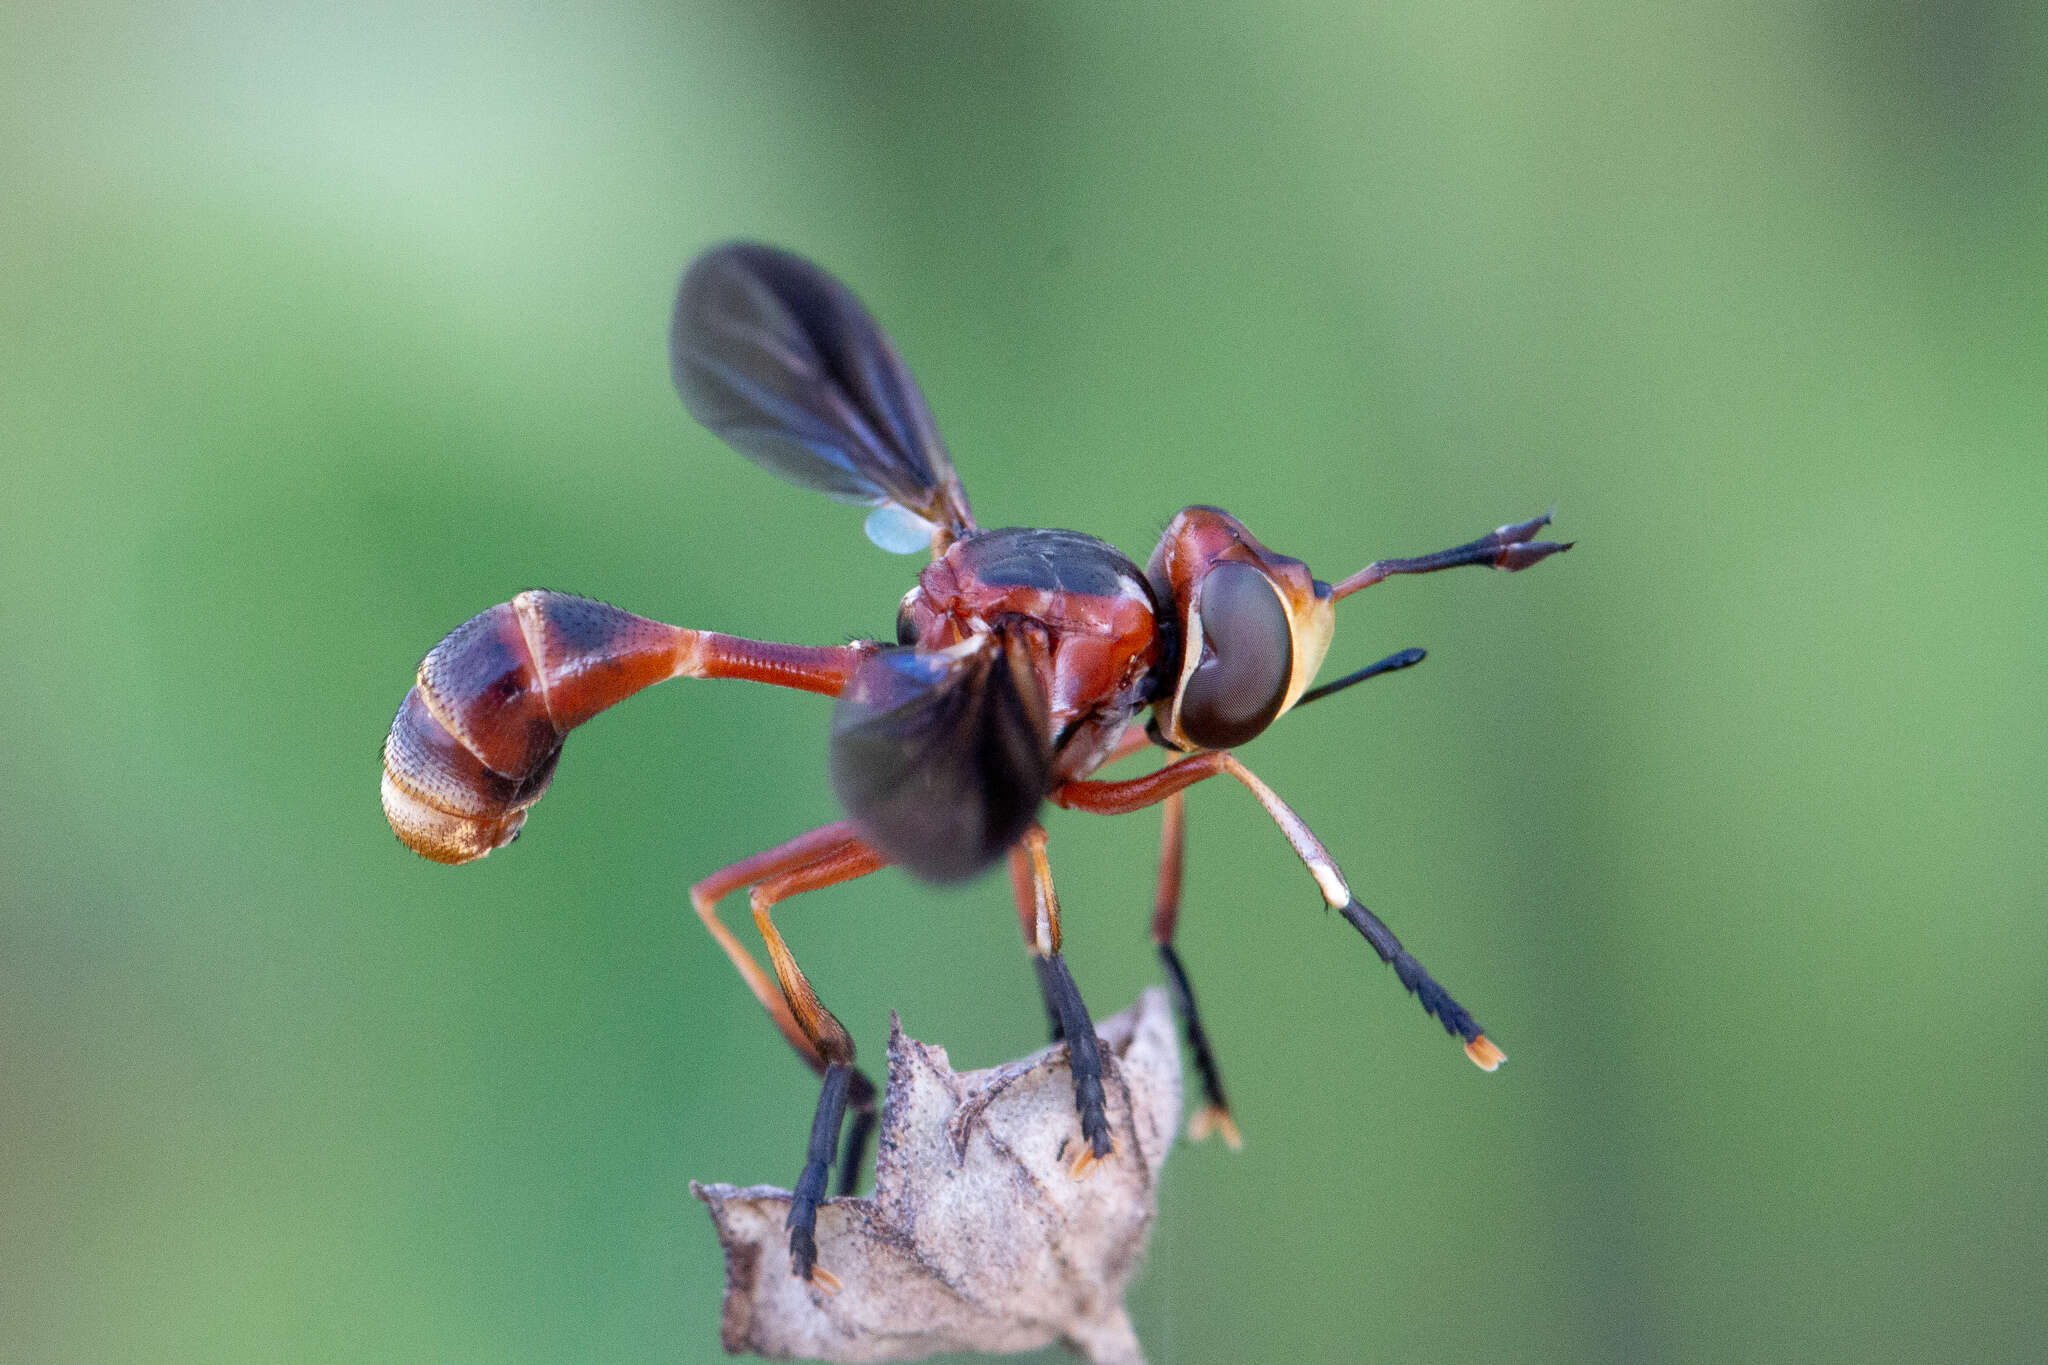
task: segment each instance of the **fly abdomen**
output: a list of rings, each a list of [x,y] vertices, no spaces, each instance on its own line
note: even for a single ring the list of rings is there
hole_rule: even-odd
[[[640,617],[592,599],[545,591],[529,591],[480,613],[451,632],[424,658],[385,743],[382,788],[385,815],[400,839],[424,857],[451,865],[476,860],[517,837],[529,809],[547,789],[567,731],[645,687],[674,675],[693,644],[697,633]]]

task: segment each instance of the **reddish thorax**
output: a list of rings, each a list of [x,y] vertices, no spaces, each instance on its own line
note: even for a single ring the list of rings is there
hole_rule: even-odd
[[[923,649],[941,649],[987,631],[1023,638],[1047,709],[1059,777],[1076,778],[1096,768],[1148,697],[1150,677],[1160,654],[1160,637],[1151,592],[1138,568],[1108,544],[1071,532],[997,530],[960,539],[926,567],[902,606],[901,623]],[[1032,553],[1041,544],[1051,547],[1043,556]]]

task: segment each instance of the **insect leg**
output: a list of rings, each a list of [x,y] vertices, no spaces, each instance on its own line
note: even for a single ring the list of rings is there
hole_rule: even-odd
[[[1065,783],[1050,796],[1054,803],[1067,808],[1106,814],[1128,813],[1157,803],[1165,803],[1159,879],[1152,930],[1176,1009],[1205,1090],[1205,1106],[1190,1119],[1190,1139],[1197,1140],[1216,1130],[1233,1149],[1241,1146],[1241,1139],[1229,1109],[1187,974],[1172,943],[1178,916],[1184,836],[1184,789],[1225,770],[1223,753],[1204,753],[1177,761],[1143,777],[1120,782],[1080,781]]]
[[[769,916],[773,905],[792,896],[863,876],[886,865],[885,859],[854,836],[844,821],[815,830],[714,874],[692,888],[692,900],[705,924],[789,1043],[824,1080],[803,1174],[798,1181],[790,1216],[792,1270],[801,1278],[813,1278],[815,1266],[815,1219],[845,1109],[854,1109],[842,1160],[840,1193],[852,1193],[874,1127],[876,1091],[868,1076],[854,1067],[854,1046],[850,1036],[819,1000]],[[776,971],[772,979],[716,915],[716,904],[726,893],[751,883],[753,912]],[[819,1283],[834,1287],[827,1271],[815,1271]]]
[[[835,1275],[816,1264],[815,1224],[818,1206],[825,1196],[828,1175],[848,1101],[850,1083],[858,1074],[849,1063],[835,1062],[825,1068],[820,1095],[809,1136],[805,1164],[792,1193],[791,1205],[787,1218],[792,1274],[798,1279],[813,1281],[828,1292],[836,1292],[840,1285]]]
[[[846,1104],[854,1104],[857,1114],[842,1170],[842,1192],[851,1192],[873,1123],[874,1087],[866,1075],[853,1068],[855,1049],[851,1036],[820,1000],[774,924],[770,912],[774,905],[793,896],[867,875],[887,865],[887,859],[851,835],[838,846],[807,863],[757,884],[749,895],[754,918],[767,947],[784,1000],[809,1044],[827,1064],[804,1169],[797,1184],[788,1220],[792,1271],[799,1279],[812,1279],[816,1260],[815,1221]],[[823,1282],[828,1289],[837,1287],[827,1271]]]
[[[1075,1093],[1075,1103],[1088,1149],[1074,1159],[1070,1169],[1076,1177],[1085,1176],[1098,1160],[1114,1153],[1115,1145],[1105,1113],[1101,1055],[1095,1029],[1060,950],[1059,907],[1045,850],[1047,840],[1042,828],[1034,825],[1010,854],[1013,885],[1019,896],[1019,910],[1049,1016],[1067,1043]]]
[[[1224,771],[1228,755],[1220,752],[1204,752],[1174,761],[1145,776],[1120,781],[1086,780],[1065,781],[1053,790],[1048,799],[1062,808],[1108,815],[1126,814],[1155,805],[1192,785]]]
[[[699,881],[690,889],[691,902],[703,923],[787,1041],[811,1067],[822,1075],[827,1063],[798,1024],[775,981],[717,915],[716,904],[734,890],[759,883],[812,862],[856,840],[847,822],[835,822],[735,863]]]
[[[1063,1022],[1055,1000],[1054,987],[1047,957],[1035,951],[1038,900],[1030,857],[1021,844],[1009,850],[1008,865],[1014,900],[1048,1020],[1049,1038],[1052,1043],[1062,1042],[1065,1036]]]
[[[1176,762],[1145,776],[1120,782],[1083,780],[1063,783],[1049,797],[1059,807],[1117,815],[1156,803],[1204,778],[1227,772],[1250,790],[1281,830],[1316,881],[1327,904],[1360,931],[1382,959],[1394,968],[1398,979],[1445,1028],[1463,1038],[1467,1055],[1484,1070],[1493,1071],[1506,1057],[1482,1032],[1476,1022],[1397,940],[1388,927],[1353,897],[1335,862],[1297,814],[1229,752],[1210,751]]]
[[[1393,967],[1399,981],[1446,1030],[1462,1037],[1466,1054],[1481,1070],[1495,1071],[1506,1055],[1484,1035],[1476,1022],[1399,942],[1390,929],[1354,897],[1334,861],[1299,816],[1265,784],[1231,754],[1221,754],[1223,769],[1249,789],[1281,830],[1316,881],[1327,904],[1356,928],[1386,963]]]
[[[1186,971],[1173,944],[1179,908],[1185,838],[1184,793],[1175,791],[1164,799],[1159,876],[1152,926],[1153,938],[1168,980],[1171,997],[1203,1087],[1205,1103],[1189,1120],[1189,1140],[1198,1141],[1217,1131],[1233,1150],[1240,1149],[1243,1141],[1232,1116]]]

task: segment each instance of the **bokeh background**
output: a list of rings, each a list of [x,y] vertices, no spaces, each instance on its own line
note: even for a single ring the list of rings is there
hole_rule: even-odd
[[[1344,605],[1332,668],[1422,644],[1428,664],[1292,718],[1245,755],[1315,825],[1361,890],[1512,1054],[1495,1077],[1469,1067],[1318,897],[1244,792],[1197,791],[1184,942],[1248,1142],[1178,1149],[1133,1313],[1156,1360],[2038,1359],[2047,1326],[2048,739],[2041,674],[2048,612],[2048,24],[2026,3],[1094,5],[317,6],[265,3],[10,6],[0,72],[0,1358],[24,1361],[715,1360],[721,1261],[687,1180],[790,1181],[816,1091],[687,910],[689,880],[830,817],[818,699],[725,683],[663,687],[580,731],[522,843],[474,868],[430,867],[393,843],[376,802],[377,748],[416,658],[463,618],[529,585],[571,589],[681,623],[816,643],[887,631],[916,566],[867,545],[856,512],[776,483],[688,423],[668,386],[663,341],[674,278],[695,250],[736,234],[797,246],[854,282],[922,377],[984,522],[1087,528],[1141,558],[1179,505],[1214,501],[1329,578],[1554,506],[1579,550],[1532,573],[1399,580]],[[1001,880],[935,893],[891,873],[793,905],[780,917],[828,1000],[878,1059],[890,1011],[969,1066],[1035,1047],[1043,1022]],[[1145,930],[1157,819],[1050,816],[1077,979],[1103,1015],[1157,977]]]

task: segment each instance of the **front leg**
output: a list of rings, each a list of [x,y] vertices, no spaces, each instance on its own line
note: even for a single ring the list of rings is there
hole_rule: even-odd
[[[1504,1052],[1484,1036],[1478,1024],[1397,940],[1389,928],[1355,898],[1337,865],[1305,823],[1278,795],[1239,761],[1227,753],[1222,756],[1224,770],[1249,789],[1282,832],[1315,879],[1328,907],[1337,911],[1364,936],[1384,962],[1393,967],[1401,984],[1415,996],[1427,1013],[1437,1018],[1446,1031],[1461,1037],[1468,1058],[1484,1071],[1495,1071],[1506,1058]]]
[[[1088,780],[1064,782],[1049,798],[1063,808],[1118,815],[1153,805],[1197,782],[1225,772],[1245,786],[1267,811],[1316,881],[1326,903],[1359,930],[1385,962],[1394,967],[1398,979],[1448,1031],[1463,1038],[1466,1055],[1483,1070],[1494,1071],[1506,1055],[1487,1038],[1473,1019],[1397,940],[1387,926],[1355,899],[1335,862],[1300,817],[1228,751],[1208,751],[1174,762],[1146,776],[1119,782]]]

